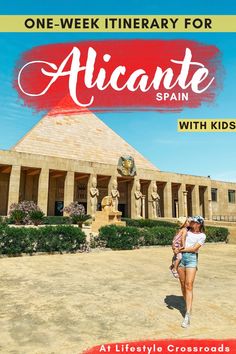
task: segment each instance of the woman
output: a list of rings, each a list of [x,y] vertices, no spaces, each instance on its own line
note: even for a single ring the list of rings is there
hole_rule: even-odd
[[[180,250],[176,249],[174,250],[175,254],[182,252],[182,258],[178,268],[178,272],[181,285],[181,288],[186,305],[186,314],[184,319],[182,323],[182,327],[185,328],[190,325],[190,315],[192,307],[193,295],[193,285],[197,269],[198,257],[198,251],[201,246],[205,243],[206,235],[203,233],[204,229],[204,218],[200,216],[196,216],[191,219],[190,224],[190,230],[187,232],[185,244],[185,248]]]

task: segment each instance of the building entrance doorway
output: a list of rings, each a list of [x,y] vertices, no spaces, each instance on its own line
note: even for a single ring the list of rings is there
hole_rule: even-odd
[[[55,210],[54,215],[57,216],[63,216],[63,214],[64,202],[62,201],[56,201],[55,204]]]

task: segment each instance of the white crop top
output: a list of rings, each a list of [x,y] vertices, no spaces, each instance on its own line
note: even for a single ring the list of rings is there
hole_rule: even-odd
[[[188,231],[186,237],[185,248],[189,248],[194,247],[197,243],[201,245],[205,244],[206,236],[204,233],[193,233],[190,231]]]

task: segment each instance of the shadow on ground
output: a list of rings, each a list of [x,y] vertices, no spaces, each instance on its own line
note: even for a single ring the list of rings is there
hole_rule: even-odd
[[[167,308],[172,310],[175,309],[179,310],[179,311],[184,318],[185,314],[185,302],[182,296],[171,295],[167,295],[164,300],[164,301],[166,304]]]

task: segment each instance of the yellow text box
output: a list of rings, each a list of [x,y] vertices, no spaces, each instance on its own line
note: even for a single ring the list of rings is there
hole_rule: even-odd
[[[236,32],[236,15],[216,15],[212,16],[206,15],[0,15],[0,32]]]
[[[214,133],[221,132],[236,132],[236,119],[178,119],[178,126],[177,128],[178,132],[216,132]]]

